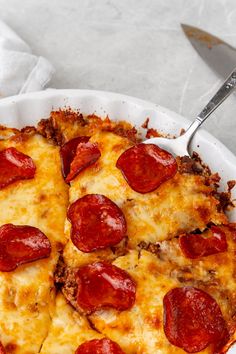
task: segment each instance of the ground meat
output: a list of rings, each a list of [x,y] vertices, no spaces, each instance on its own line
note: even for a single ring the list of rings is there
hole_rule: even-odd
[[[66,125],[78,126],[82,127],[87,124],[82,114],[73,111],[69,109],[65,110],[53,111],[48,119],[42,119],[38,124],[37,128],[37,132],[43,136],[47,139],[52,143],[56,145],[63,145],[66,141],[64,134],[64,129]]]
[[[37,132],[40,134],[52,143],[56,145],[62,145],[64,141],[62,132],[57,128],[54,126],[53,121],[50,117],[49,119],[42,119],[38,124],[37,128]]]
[[[200,158],[196,153],[193,153],[193,157],[191,158],[187,156],[180,157],[179,169],[179,173],[185,173],[199,175],[205,177],[205,185],[213,187],[213,194],[215,198],[219,200],[218,211],[224,212],[234,207],[234,204],[231,197],[231,192],[232,188],[236,185],[236,181],[228,181],[228,187],[227,191],[223,192],[218,192],[219,184],[221,178],[218,173],[212,174],[208,166],[203,163]]]
[[[138,246],[138,247],[141,251],[143,249],[148,251],[156,255],[159,255],[160,251],[160,246],[159,244],[147,243],[145,241],[141,241]]]
[[[148,129],[149,121],[151,119],[147,118],[146,119],[144,122],[141,126],[143,129]]]
[[[228,188],[229,193],[236,185],[236,180],[231,180],[227,182]]]
[[[52,121],[49,119],[43,119],[38,123],[37,130],[39,134],[40,134],[47,139],[52,142],[56,144],[57,142],[57,138],[56,138],[54,129],[52,125]]]
[[[200,163],[200,164],[203,168],[205,177],[206,176],[210,176],[212,174],[210,169],[209,166],[208,166],[203,162],[201,158],[197,152],[193,152],[192,154],[192,158],[197,162]]]
[[[147,130],[146,137],[147,139],[155,137],[160,137],[162,136],[156,129],[150,128]]]
[[[221,192],[223,193],[218,193],[218,197],[220,204],[220,210],[224,211],[224,212],[234,207],[234,205],[231,199],[231,193],[229,192]]]
[[[70,302],[72,306],[79,310],[78,308],[76,299],[77,289],[76,274],[77,270],[75,267],[74,269],[66,266],[62,258],[62,256],[59,260],[54,276],[54,280],[57,287],[58,288],[62,291],[66,299]]]
[[[212,174],[206,178],[206,185],[212,186],[216,189],[215,190],[219,187],[219,183],[221,178],[218,173],[214,173],[216,174]]]
[[[214,194],[216,199],[220,200],[219,201],[219,203],[218,210],[221,211],[225,212],[230,210],[235,207],[235,201],[232,200],[231,190],[235,187],[236,183],[236,181],[232,180],[227,182],[228,187],[227,191],[223,192],[217,192]]]
[[[140,140],[137,134],[137,130],[130,124],[126,122],[116,122],[112,121],[107,117],[103,119],[93,114],[85,117],[81,113],[68,109],[66,110],[62,110],[51,112],[50,118],[46,119],[42,119],[39,123],[37,128],[37,132],[46,138],[54,144],[58,145],[62,145],[67,141],[75,137],[80,136],[90,136],[99,131],[108,131],[123,137],[125,137],[135,143],[139,142]]]
[[[204,175],[208,175],[209,173],[209,169],[204,166],[200,161],[193,158],[191,158],[187,156],[182,156],[184,157],[180,157],[179,171],[181,174],[188,173],[186,174]]]
[[[30,135],[35,134],[36,130],[36,128],[32,126],[26,126],[21,129],[21,133],[25,134],[29,134]]]

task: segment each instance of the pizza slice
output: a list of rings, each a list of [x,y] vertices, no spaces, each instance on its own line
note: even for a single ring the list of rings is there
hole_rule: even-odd
[[[6,137],[0,141],[0,280],[1,284],[0,291],[0,340],[4,346],[7,353],[37,354],[47,333],[51,322],[50,312],[54,302],[55,291],[53,274],[59,257],[59,252],[63,247],[66,240],[64,234],[64,223],[68,201],[68,188],[61,175],[60,167],[59,148],[48,143],[46,139],[36,133],[35,129],[26,128],[22,133],[16,130],[2,129],[0,135]]]

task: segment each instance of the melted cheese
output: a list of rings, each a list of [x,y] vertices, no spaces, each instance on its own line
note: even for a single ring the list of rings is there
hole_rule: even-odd
[[[102,310],[96,312],[90,316],[90,319],[97,329],[120,345],[126,354],[170,354],[174,353],[183,354],[187,352],[170,344],[165,335],[163,328],[163,298],[166,293],[173,288],[180,285],[178,281],[165,276],[161,274],[156,266],[157,258],[153,255],[146,251],[142,251],[140,255],[135,251],[131,251],[128,255],[118,258],[113,264],[127,271],[133,278],[136,282],[137,286],[136,300],[134,305],[131,310],[120,312],[112,309]],[[210,347],[199,353],[212,353]]]
[[[174,278],[180,281],[183,286],[191,285],[204,290],[211,294],[215,298],[221,309],[225,318],[231,327],[236,328],[236,322],[232,319],[234,315],[236,306],[236,265],[235,261],[236,245],[232,238],[232,234],[227,227],[224,228],[227,238],[228,249],[227,252],[223,252],[193,260],[185,257],[180,249],[178,240],[174,239],[162,242],[159,245],[158,255],[159,259],[156,265],[161,273],[165,274],[166,276]]]
[[[86,341],[94,339],[99,339],[104,337],[92,329],[86,319],[78,314],[66,301],[63,295],[59,293],[57,296],[56,301],[55,309],[52,317],[52,321],[50,329],[47,337],[44,343],[40,352],[42,354],[74,354],[74,353],[78,346]]]
[[[14,271],[8,273],[0,271],[0,339],[5,346],[8,354],[32,354],[37,353],[47,333],[51,321],[50,312],[54,299],[54,288],[53,275],[58,258],[58,251],[65,244],[64,225],[68,200],[67,188],[61,176],[58,148],[49,144],[39,135],[26,136],[22,134],[5,141],[0,141],[0,150],[13,145],[20,151],[30,156],[36,165],[37,171],[34,179],[21,181],[12,184],[0,191],[0,226],[7,223],[18,225],[29,225],[39,228],[50,239],[52,246],[52,252],[49,258],[33,262],[20,266]]]
[[[206,257],[202,260],[191,261],[182,256],[174,237],[183,232],[190,232],[198,228],[203,231],[208,223],[220,224],[228,222],[226,216],[217,211],[218,201],[213,197],[211,187],[204,185],[204,177],[177,173],[174,178],[166,182],[153,192],[146,194],[138,194],[129,187],[120,170],[116,168],[116,162],[121,153],[132,145],[128,139],[106,132],[99,132],[104,124],[94,116],[92,126],[80,124],[78,117],[73,114],[69,117],[61,113],[52,115],[53,124],[64,136],[64,140],[68,140],[78,135],[92,135],[90,141],[98,143],[102,156],[97,162],[78,175],[71,184],[69,191],[69,202],[72,203],[86,194],[95,193],[103,194],[116,203],[122,210],[126,218],[128,229],[128,243],[126,248],[122,243],[116,247],[90,253],[80,252],[72,243],[70,239],[71,224],[66,220],[64,235],[63,231],[68,201],[68,189],[61,176],[58,148],[49,144],[41,137],[35,134],[25,139],[15,138],[0,142],[0,150],[9,146],[14,146],[19,150],[32,157],[37,167],[36,179],[17,182],[0,191],[0,224],[11,223],[19,225],[32,225],[42,230],[51,241],[53,250],[50,258],[22,265],[12,273],[0,273],[0,339],[6,347],[8,354],[34,354],[39,352],[45,354],[74,353],[77,347],[85,341],[106,336],[118,343],[126,354],[181,353],[185,352],[169,343],[163,331],[163,297],[171,289],[177,286],[191,285],[200,287],[212,294],[219,304],[226,319],[230,321],[234,306],[235,290],[233,255],[235,251],[231,240],[229,253]],[[132,310],[120,312],[110,309],[98,311],[89,317],[101,334],[92,329],[87,320],[76,312],[65,300],[61,293],[55,298],[53,275],[58,258],[58,251],[67,241],[63,254],[66,264],[74,268],[101,259],[108,259],[119,267],[127,270],[137,283],[137,298]],[[141,243],[160,243],[160,250],[156,256],[146,251],[137,252],[137,247]],[[200,353],[212,353],[211,347]],[[2,133],[7,137],[11,132],[6,130]],[[214,280],[216,284],[212,284],[209,280]]]
[[[183,232],[189,232],[198,228],[202,231],[210,221],[217,225],[228,221],[224,214],[217,211],[218,202],[212,195],[212,189],[204,184],[204,177],[195,175],[179,174],[178,172],[175,177],[164,183],[152,193],[142,194],[136,192],[131,189],[118,168],[116,168],[116,161],[123,151],[130,147],[131,143],[126,139],[109,132],[101,132],[93,135],[90,141],[98,143],[99,148],[101,152],[101,157],[94,165],[88,168],[81,173],[72,181],[70,191],[70,203],[87,194],[97,193],[105,195],[118,205],[124,213],[127,223],[128,249],[136,249],[141,242],[154,243],[174,237]],[[114,259],[114,253],[109,250],[101,251],[90,254],[85,254],[77,250],[70,241],[67,245],[64,253],[64,257],[67,263],[72,266],[76,266],[102,258]],[[66,230],[68,239],[70,234],[70,225],[67,224]]]

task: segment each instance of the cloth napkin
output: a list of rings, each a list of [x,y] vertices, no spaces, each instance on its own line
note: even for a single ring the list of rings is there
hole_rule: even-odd
[[[0,21],[0,98],[12,95],[21,94],[26,92],[42,90],[50,81],[55,70],[48,60],[40,56],[33,55],[31,49],[12,29],[7,26],[4,22]]]

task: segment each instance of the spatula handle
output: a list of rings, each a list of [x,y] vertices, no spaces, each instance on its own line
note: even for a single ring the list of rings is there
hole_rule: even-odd
[[[236,67],[217,92],[207,104],[187,130],[185,134],[183,134],[187,136],[185,137],[189,139],[189,142],[198,128],[210,115],[236,88]]]
[[[197,118],[201,123],[206,120],[211,113],[236,89],[236,67],[234,70],[226,80],[224,83],[213,97],[208,103],[198,116]]]

